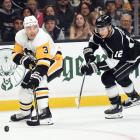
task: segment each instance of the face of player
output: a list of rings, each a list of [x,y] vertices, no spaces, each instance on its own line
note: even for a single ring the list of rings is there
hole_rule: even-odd
[[[106,37],[110,36],[110,34],[112,30],[111,26],[105,26],[107,27],[97,28],[96,29],[96,30],[100,35],[102,38],[108,38]]]
[[[39,30],[39,29],[38,25],[31,25],[33,26],[26,27],[25,30],[27,35],[30,40],[33,40],[36,36]]]

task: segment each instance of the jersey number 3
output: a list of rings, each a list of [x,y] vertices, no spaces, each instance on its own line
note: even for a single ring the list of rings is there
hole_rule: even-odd
[[[123,51],[121,50],[119,51],[117,51],[114,56],[116,58],[121,58],[123,53]]]
[[[45,46],[42,48],[44,49],[44,53],[48,53],[48,48],[49,47]]]

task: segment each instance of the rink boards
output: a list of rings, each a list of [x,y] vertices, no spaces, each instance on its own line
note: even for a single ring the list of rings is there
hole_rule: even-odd
[[[87,46],[87,42],[74,42],[68,43],[56,43],[56,46],[62,47],[61,48],[64,58],[64,70],[59,78],[57,78],[48,84],[50,91],[49,95],[50,97],[50,107],[76,107],[76,104],[75,99],[78,95],[80,91],[82,79],[83,77],[80,72],[80,68],[83,63],[85,63],[83,55],[83,48]],[[14,45],[2,45],[0,49],[0,104],[0,110],[14,110],[19,109],[18,98],[19,90],[19,86],[25,73],[25,69],[21,66],[16,66],[12,61],[11,54],[13,46]],[[102,72],[98,72],[97,74],[93,74],[92,76],[86,76],[85,82],[84,84],[82,98],[81,102],[81,106],[88,106],[107,105],[109,104],[105,91],[100,79]],[[140,85],[139,87],[140,80],[139,71],[137,68],[130,76],[132,80],[133,80],[137,91],[140,92]],[[100,48],[96,53],[96,61],[101,61],[107,57],[104,54]],[[119,91],[121,95],[122,93],[123,98],[127,98],[123,95],[123,92],[119,86]]]

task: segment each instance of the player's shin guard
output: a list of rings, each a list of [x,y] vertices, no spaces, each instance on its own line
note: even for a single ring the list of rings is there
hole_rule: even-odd
[[[37,97],[37,100],[40,111],[39,117],[40,121],[41,124],[45,124],[49,125],[53,124],[52,119],[52,115],[50,109],[48,105],[48,95],[47,95],[42,98]]]
[[[12,120],[10,121],[18,122],[16,121],[26,120],[31,118],[32,110],[33,110],[32,101],[32,96],[27,89],[24,89],[22,87],[19,93],[20,108],[20,109],[19,113],[12,115],[10,119]]]
[[[111,106],[110,108],[104,111],[105,115],[105,118],[108,119],[113,119],[122,118],[123,117],[122,113],[122,109],[121,100],[120,96],[117,96],[113,98],[110,98]]]
[[[37,97],[37,101],[39,112],[39,120],[40,124],[38,124],[36,123],[37,117],[38,116],[32,116],[30,121],[27,121],[27,124],[31,126],[34,126],[42,124],[51,125],[53,124],[52,119],[52,115],[50,110],[48,106],[48,90],[47,92],[43,92],[43,90],[45,90],[43,87],[42,89],[38,89],[36,92]]]

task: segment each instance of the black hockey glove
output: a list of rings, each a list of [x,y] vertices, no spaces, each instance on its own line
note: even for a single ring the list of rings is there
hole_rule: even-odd
[[[91,47],[87,47],[85,48],[84,48],[83,52],[85,59],[87,63],[90,62],[94,62],[96,58],[93,53],[93,51]]]
[[[32,73],[28,84],[28,88],[32,89],[36,89],[39,85],[39,84],[42,79],[42,77],[39,72],[36,71]]]
[[[40,82],[41,81],[43,76],[46,75],[49,67],[44,65],[40,65],[36,66],[36,67],[32,72],[28,85],[29,88],[31,89],[35,89],[39,86]]]
[[[27,69],[33,69],[31,68],[35,67],[35,65],[36,65],[34,60],[33,60],[27,55],[25,55],[21,58],[20,63],[21,64]]]
[[[91,75],[93,73],[97,73],[98,71],[97,65],[93,62],[90,63],[85,65],[84,64],[81,68],[81,72],[82,74]]]

